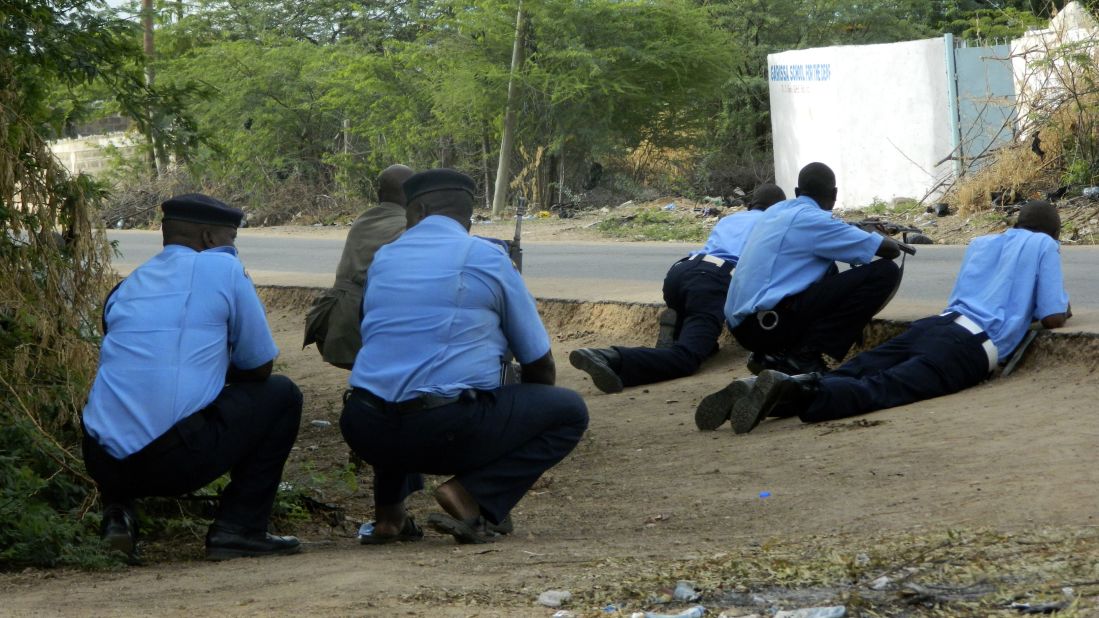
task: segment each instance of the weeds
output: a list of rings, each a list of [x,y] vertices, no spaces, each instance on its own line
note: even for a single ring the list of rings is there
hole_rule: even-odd
[[[1010,146],[995,152],[988,166],[964,178],[944,197],[964,215],[1028,199],[1041,199],[1059,187],[1066,187],[1065,197],[1079,195],[1082,188],[1099,182],[1099,48],[1094,39],[1074,31],[1049,30],[1035,35],[1036,38],[1013,51],[1014,57],[1024,59],[1028,70],[1020,79],[1017,106],[1021,113],[1016,129],[1020,139]]]
[[[109,287],[108,244],[102,233],[91,225],[92,210],[105,196],[99,187],[84,176],[69,178],[33,127],[19,113],[18,91],[0,85],[0,454],[0,566],[68,564],[97,567],[110,562],[99,544],[92,521],[85,519],[97,495],[79,457],[80,409],[95,372],[98,340],[98,306]],[[13,84],[12,67],[0,59],[0,84]]]
[[[633,215],[606,219],[599,224],[597,229],[609,236],[637,240],[670,241],[688,241],[701,242],[705,240],[709,232],[708,228],[702,221],[673,212],[658,210],[642,210]]]

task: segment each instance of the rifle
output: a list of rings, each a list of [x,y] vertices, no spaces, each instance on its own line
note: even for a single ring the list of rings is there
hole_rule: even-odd
[[[517,198],[515,230],[513,239],[509,241],[504,241],[507,245],[509,257],[518,271],[522,273],[523,260],[521,244],[521,230],[522,220],[526,210],[526,199],[523,195]],[[509,349],[503,360],[501,371],[501,385],[518,384],[521,380],[521,367],[514,361],[514,357]]]
[[[886,236],[891,237],[901,233],[901,240],[893,239],[898,245],[901,251],[908,255],[916,255],[916,248],[907,243],[909,233],[920,233],[923,231],[914,227],[901,225],[875,218],[868,218],[854,222],[850,224],[866,231],[876,231]]]
[[[522,220],[526,210],[526,197],[520,196],[517,201],[516,212],[515,230],[513,239],[508,244],[508,253],[510,258],[518,270],[521,274],[523,264],[521,242],[521,230]]]

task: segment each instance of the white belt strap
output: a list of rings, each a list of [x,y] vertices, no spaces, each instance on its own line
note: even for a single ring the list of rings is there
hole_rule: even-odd
[[[715,265],[721,267],[725,264],[725,260],[712,255],[707,254],[702,256],[701,260]]]
[[[995,370],[998,364],[999,357],[998,350],[990,338],[982,342],[982,346],[988,359],[990,372]],[[963,314],[959,313],[953,322],[975,335],[979,335],[985,331],[975,322]],[[950,313],[943,313],[944,317]]]

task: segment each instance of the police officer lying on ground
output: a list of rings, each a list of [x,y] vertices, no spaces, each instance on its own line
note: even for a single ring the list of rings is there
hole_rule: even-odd
[[[715,352],[724,320],[723,309],[732,273],[748,235],[768,207],[787,198],[782,190],[774,184],[763,184],[755,189],[748,210],[721,219],[714,228],[703,248],[676,262],[669,270],[664,281],[663,294],[666,305],[676,312],[674,344],[667,348],[639,348],[615,347],[607,349],[584,348],[573,351],[568,359],[572,365],[588,373],[596,387],[607,393],[619,392],[626,386],[641,385],[693,375],[704,360]]]
[[[404,165],[393,165],[382,171],[378,178],[378,196],[380,203],[361,214],[352,225],[347,236],[332,288],[318,296],[307,316],[303,347],[315,342],[325,361],[335,366],[350,370],[361,343],[359,331],[365,275],[378,248],[397,239],[406,227],[405,200],[401,184],[415,172]]]
[[[899,268],[892,260],[901,254],[897,243],[889,238],[853,227],[831,216],[837,193],[834,172],[823,163],[811,163],[800,170],[796,198],[774,205],[761,216],[745,246],[731,282],[724,313],[736,341],[753,353],[748,364],[754,374],[765,367],[793,373],[827,370],[822,353],[841,361],[872,317],[880,311],[899,283]],[[841,273],[836,269],[836,260],[857,266]],[[887,259],[872,261],[875,256]]]
[[[761,372],[748,396],[737,400],[730,411],[734,428],[739,434],[752,429],[763,417],[799,415],[805,423],[832,420],[915,402],[964,390],[985,380],[1000,361],[1005,361],[1023,338],[1032,320],[1039,320],[1043,328],[1060,328],[1071,315],[1068,298],[1064,289],[1059,248],[1060,218],[1055,208],[1047,202],[1028,202],[1022,207],[1015,229],[974,239],[969,246],[945,312],[913,322],[905,333],[873,349],[858,355],[826,376],[815,373],[793,376],[770,370]]]
[[[455,475],[436,489],[435,498],[445,512],[431,515],[428,524],[464,543],[482,543],[511,531],[510,511],[541,474],[563,459],[576,446],[587,426],[587,407],[576,392],[554,387],[555,367],[548,337],[529,292],[504,251],[494,244],[470,236],[474,183],[468,176],[452,170],[438,169],[415,174],[404,183],[409,228],[398,240],[379,249],[368,273],[361,332],[363,343],[355,361],[341,421],[343,436],[352,449],[374,468],[375,521],[371,533],[361,536],[365,545],[420,539],[423,533],[403,507],[406,496],[424,487],[421,473]],[[521,365],[522,384],[501,386],[501,360],[509,348]]]
[[[212,559],[295,553],[301,549],[297,538],[273,536],[266,531],[283,467],[298,432],[303,395],[290,379],[270,373],[278,350],[272,338],[260,300],[237,255],[234,243],[243,213],[203,194],[185,194],[163,202],[163,250],[122,281],[104,303],[104,333],[98,370],[83,414],[85,467],[101,489],[104,503],[103,534],[112,547],[133,557],[137,532],[132,500],[146,496],[172,496],[195,491],[229,471],[232,480],[222,493],[215,518],[206,537],[206,557]]]

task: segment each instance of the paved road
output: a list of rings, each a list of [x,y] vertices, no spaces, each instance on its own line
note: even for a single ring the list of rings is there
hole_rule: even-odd
[[[662,243],[586,243],[530,242],[524,244],[524,275],[533,293],[538,297],[647,302],[661,302],[660,289],[663,277],[670,264],[693,249],[693,245]],[[270,235],[250,230],[242,230],[237,244],[242,259],[258,284],[329,286],[342,249],[343,239],[296,238]],[[907,260],[902,287],[884,316],[899,319],[910,319],[941,310],[950,292],[964,252],[961,246],[920,246],[918,255]],[[1099,247],[1063,247],[1066,282],[1077,317],[1072,323],[1078,329],[1099,331],[1099,279],[1094,275],[1099,261]],[[117,269],[124,274],[160,250],[160,232],[112,231],[109,235],[122,255],[113,261]]]

